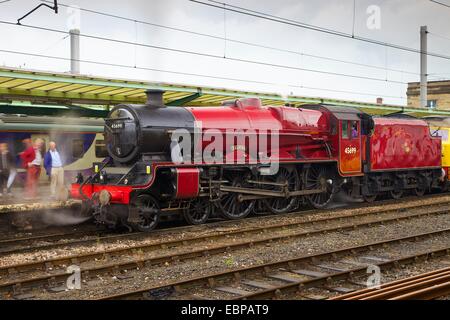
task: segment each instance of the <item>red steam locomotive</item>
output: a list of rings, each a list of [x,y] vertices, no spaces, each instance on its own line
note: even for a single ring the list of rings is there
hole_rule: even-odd
[[[180,211],[191,225],[205,223],[211,215],[219,214],[227,219],[240,219],[257,210],[269,210],[275,214],[293,211],[306,201],[315,208],[326,208],[335,193],[343,191],[352,197],[374,201],[378,195],[386,193],[397,200],[407,191],[414,191],[419,197],[432,188],[443,188],[447,182],[441,167],[441,138],[431,136],[426,122],[415,118],[403,117],[373,117],[354,108],[323,105],[308,105],[301,108],[262,106],[259,99],[244,99],[225,103],[221,108],[166,107],[163,102],[163,93],[159,91],[147,91],[148,101],[146,105],[120,105],[114,108],[105,122],[105,135],[109,157],[102,163],[94,163],[94,174],[86,178],[79,175],[77,183],[72,185],[72,197],[83,200],[83,209],[93,215],[96,221],[111,227],[125,225],[137,231],[151,231],[165,212]]]

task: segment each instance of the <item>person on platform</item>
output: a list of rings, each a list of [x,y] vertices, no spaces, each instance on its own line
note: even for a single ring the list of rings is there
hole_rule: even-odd
[[[41,151],[44,141],[41,139],[36,139],[34,143],[31,146],[31,140],[27,139],[23,141],[27,148],[25,151],[20,154],[22,161],[23,166],[27,171],[26,181],[25,188],[27,198],[36,198],[37,194],[37,185],[41,170],[42,160],[42,156]]]
[[[15,162],[13,157],[9,151],[8,144],[6,143],[0,143],[0,198],[5,193],[11,196],[11,190],[10,190],[12,183],[14,179],[11,181],[11,175],[15,175],[16,170],[15,169]]]
[[[63,161],[60,153],[58,150],[55,142],[51,141],[49,144],[49,149],[44,157],[44,165],[46,172],[50,179],[51,198],[54,199],[58,198],[64,188],[64,174]]]

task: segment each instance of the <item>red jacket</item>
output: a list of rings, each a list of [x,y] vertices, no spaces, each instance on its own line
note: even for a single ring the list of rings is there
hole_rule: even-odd
[[[35,150],[33,147],[28,147],[20,156],[22,161],[22,165],[24,168],[28,168],[29,163],[32,162],[35,158],[36,157]]]

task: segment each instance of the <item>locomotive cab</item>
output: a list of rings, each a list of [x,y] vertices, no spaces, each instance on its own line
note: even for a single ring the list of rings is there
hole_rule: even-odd
[[[366,160],[367,138],[373,127],[373,121],[371,116],[355,108],[326,105],[318,106],[305,106],[308,108],[318,109],[324,112],[327,116],[331,126],[330,135],[331,148],[333,151],[333,155],[338,161],[338,170],[341,177],[361,176],[363,173],[363,167]]]

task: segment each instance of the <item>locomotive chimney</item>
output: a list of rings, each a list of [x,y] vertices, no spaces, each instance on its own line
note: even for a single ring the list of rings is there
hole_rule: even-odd
[[[147,106],[151,108],[162,108],[167,107],[164,105],[163,94],[164,96],[164,91],[160,90],[155,90],[151,89],[146,91],[147,99],[146,106]]]

